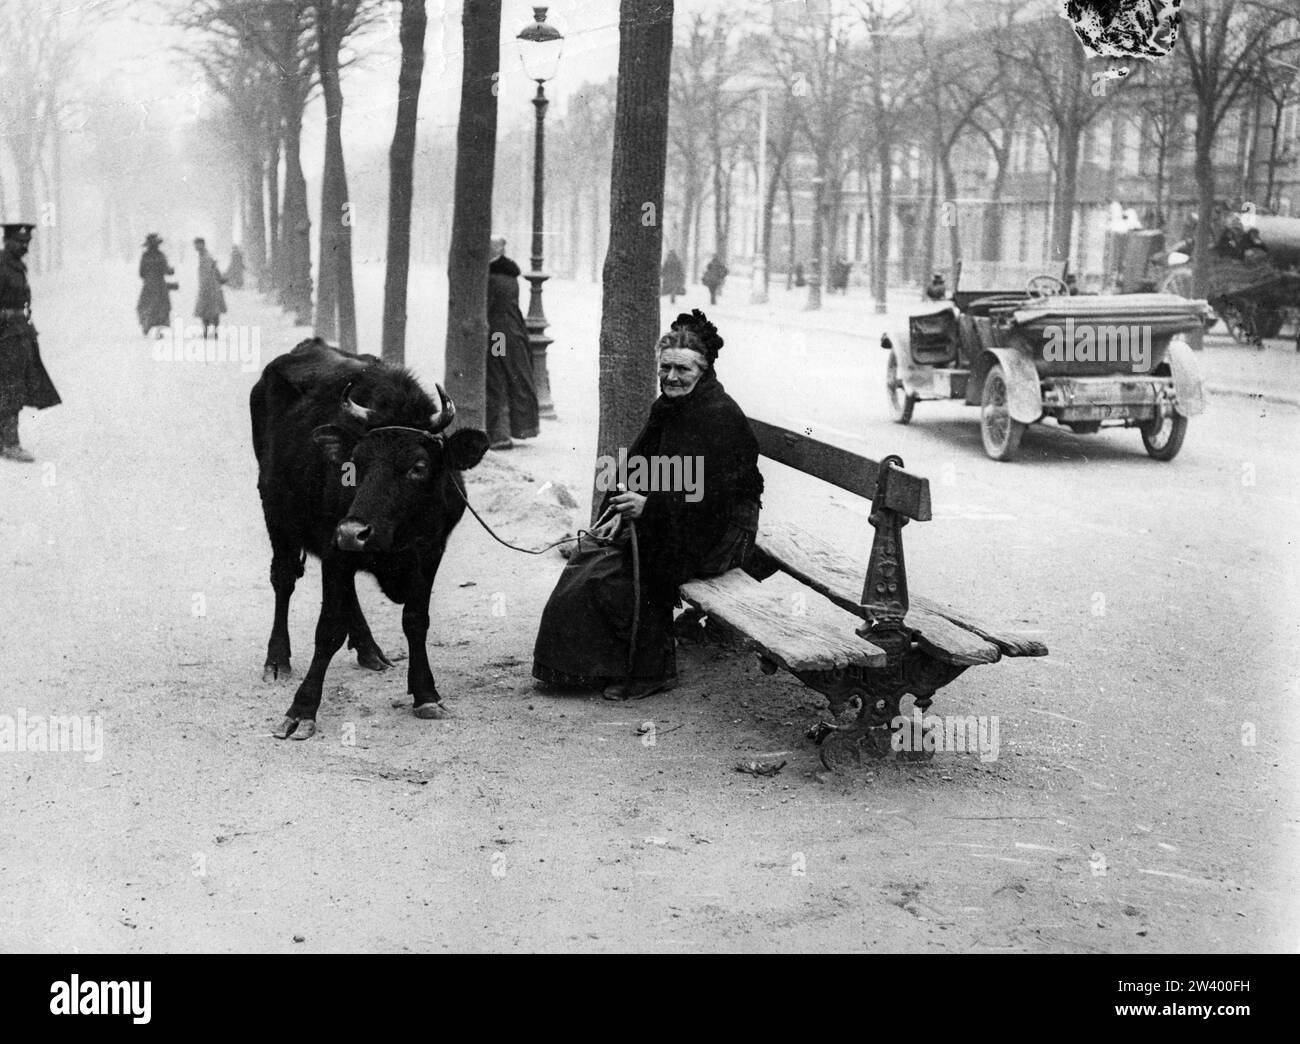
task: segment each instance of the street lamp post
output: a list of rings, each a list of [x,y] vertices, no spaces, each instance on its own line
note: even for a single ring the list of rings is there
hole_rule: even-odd
[[[527,76],[538,84],[533,101],[536,114],[535,134],[531,271],[524,276],[530,283],[530,301],[526,322],[529,332],[530,352],[541,418],[555,419],[556,415],[552,399],[547,364],[547,348],[552,341],[545,333],[548,323],[543,311],[542,285],[549,277],[543,270],[544,150],[544,118],[549,103],[544,91],[544,83],[554,77],[563,48],[563,35],[546,21],[547,6],[534,6],[534,20],[518,34],[520,57]]]

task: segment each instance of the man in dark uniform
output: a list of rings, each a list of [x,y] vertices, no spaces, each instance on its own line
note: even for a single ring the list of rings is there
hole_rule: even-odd
[[[59,404],[61,400],[40,359],[36,330],[31,322],[31,294],[23,257],[27,254],[33,225],[29,223],[3,224],[3,252],[0,256],[0,458],[29,463],[35,459],[20,446],[18,435],[18,415],[23,405],[43,409]]]

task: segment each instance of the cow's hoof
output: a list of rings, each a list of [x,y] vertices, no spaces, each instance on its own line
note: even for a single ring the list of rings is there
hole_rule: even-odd
[[[381,672],[391,668],[395,665],[377,647],[372,650],[366,651],[358,650],[357,657],[358,666],[372,671]]]
[[[417,718],[428,720],[435,719],[444,719],[450,717],[450,711],[442,704],[438,702],[431,702],[415,706],[413,712]]]
[[[290,717],[285,717],[278,728],[272,730],[272,734],[275,738],[284,739],[305,740],[310,738],[316,733],[316,721],[309,719],[297,719]]]
[[[262,679],[265,682],[287,681],[293,677],[293,671],[291,666],[287,663],[279,664],[267,662],[264,667]]]

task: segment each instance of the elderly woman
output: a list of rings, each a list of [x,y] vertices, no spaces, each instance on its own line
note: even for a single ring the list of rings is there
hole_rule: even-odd
[[[627,487],[607,494],[594,540],[584,539],[571,557],[543,613],[534,653],[534,677],[547,689],[603,688],[606,699],[637,699],[677,685],[673,619],[680,584],[694,577],[716,575],[742,563],[754,543],[763,481],[757,468],[758,444],[743,413],[718,380],[713,365],[724,342],[703,312],[680,315],[656,346],[661,395],[652,405],[647,423],[627,453]],[[644,476],[677,476],[670,489]]]

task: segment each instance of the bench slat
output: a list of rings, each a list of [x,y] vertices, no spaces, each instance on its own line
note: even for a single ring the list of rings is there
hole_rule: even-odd
[[[842,608],[866,619],[866,608],[859,604],[866,564],[855,560],[820,538],[788,523],[763,519],[756,545],[787,573],[824,595]],[[952,663],[969,665],[995,662],[1002,656],[1040,656],[1048,653],[1041,642],[978,622],[968,614],[922,596],[910,594],[906,624],[917,631],[919,639],[931,654]]]
[[[844,629],[828,628],[810,618],[793,616],[788,600],[737,569],[716,577],[692,580],[680,586],[682,598],[736,632],[745,642],[788,670],[795,671],[831,670],[848,666],[882,667],[886,660],[885,652],[852,632],[857,620],[846,616]]]
[[[875,497],[879,463],[847,450],[750,417],[750,425],[758,441],[761,455],[870,500]],[[928,480],[896,468],[890,479],[886,505],[911,519],[922,521],[931,520],[931,500]]]

